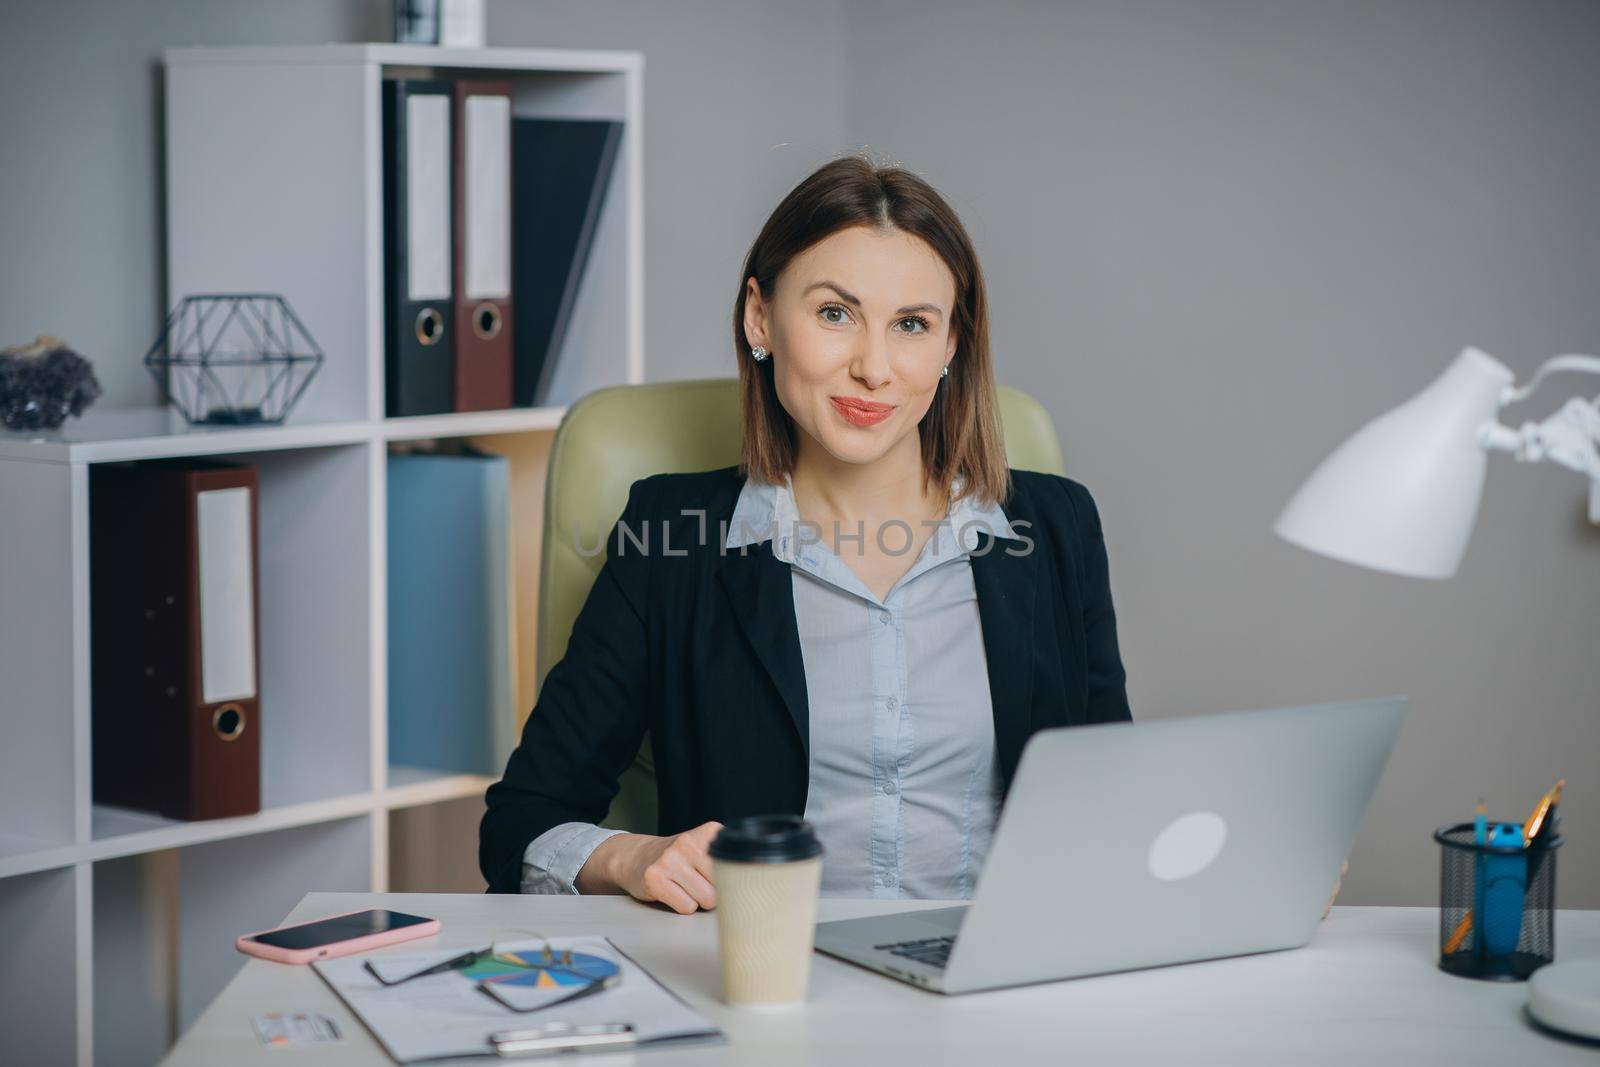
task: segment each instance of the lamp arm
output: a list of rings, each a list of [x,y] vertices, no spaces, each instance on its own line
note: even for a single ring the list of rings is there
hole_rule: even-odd
[[[1524,386],[1507,386],[1501,396],[1501,407],[1527,399],[1534,393],[1545,378],[1554,373],[1565,371],[1578,371],[1600,375],[1600,357],[1577,354],[1569,354],[1551,358],[1539,367]]]
[[[1518,461],[1531,463],[1549,460],[1588,477],[1591,481],[1589,516],[1592,522],[1600,524],[1600,402],[1573,396],[1554,413],[1541,422],[1526,421],[1516,430],[1492,419],[1479,428],[1478,441],[1485,450],[1512,453]],[[1528,390],[1537,384],[1537,374]]]

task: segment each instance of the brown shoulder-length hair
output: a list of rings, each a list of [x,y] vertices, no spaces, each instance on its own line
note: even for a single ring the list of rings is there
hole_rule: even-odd
[[[741,385],[742,443],[741,472],[760,481],[779,485],[792,473],[796,452],[796,428],[776,395],[771,360],[754,361],[743,326],[748,279],[754,277],[764,298],[771,299],[778,276],[795,257],[836,232],[855,226],[900,230],[924,240],[951,270],[956,287],[951,325],[957,341],[948,376],[941,379],[933,402],[918,427],[923,461],[923,491],[932,486],[949,498],[957,475],[965,476],[962,495],[997,504],[1008,496],[1010,483],[998,412],[989,341],[987,296],[980,266],[968,234],[954,211],[932,186],[910,171],[852,155],[824,164],[793,189],[771,214],[747,254],[733,315],[735,354]]]

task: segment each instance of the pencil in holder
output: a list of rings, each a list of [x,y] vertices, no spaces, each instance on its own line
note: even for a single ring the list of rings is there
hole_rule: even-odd
[[[1554,959],[1554,897],[1557,852],[1562,840],[1556,833],[1537,834],[1532,845],[1522,846],[1520,824],[1497,823],[1485,842],[1477,842],[1475,823],[1463,823],[1440,828],[1433,835],[1441,847],[1440,968],[1454,975],[1485,980],[1520,981]]]

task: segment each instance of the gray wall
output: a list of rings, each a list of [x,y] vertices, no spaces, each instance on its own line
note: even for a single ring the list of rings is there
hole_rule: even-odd
[[[1346,434],[1425,384],[1468,342],[1487,348],[1524,374],[1549,354],[1600,350],[1600,64],[1600,6],[1592,3],[1362,2],[971,3],[881,0],[854,8],[848,23],[852,106],[847,137],[885,145],[951,196],[986,258],[1000,378],[1040,396],[1061,431],[1070,469],[1095,492],[1103,510],[1135,716],[1146,717],[1408,692],[1413,712],[1352,857],[1344,902],[1425,904],[1438,898],[1433,827],[1468,815],[1481,794],[1494,815],[1522,819],[1558,772],[1570,776],[1558,900],[1600,907],[1600,706],[1600,529],[1583,522],[1584,482],[1570,473],[1494,459],[1478,529],[1457,579],[1439,583],[1391,578],[1325,561],[1273,539],[1269,526],[1298,481]],[[1563,376],[1510,418],[1541,417],[1578,389],[1600,393],[1595,381]]]
[[[93,361],[104,392],[98,406],[121,407],[160,403],[159,391],[140,361],[165,319],[165,284],[161,50],[167,46],[314,43],[388,39],[390,26],[387,0],[186,0],[53,0],[49,3],[7,3],[0,42],[0,347],[52,332]]]
[[[1429,904],[1436,896],[1432,827],[1467,814],[1479,794],[1496,814],[1520,819],[1557,772],[1571,775],[1559,895],[1564,905],[1600,906],[1600,790],[1583,773],[1600,762],[1600,533],[1583,522],[1579,478],[1495,459],[1478,529],[1459,578],[1439,584],[1384,577],[1323,561],[1272,539],[1269,526],[1291,489],[1348,431],[1426,383],[1467,342],[1487,347],[1524,373],[1550,353],[1600,349],[1600,219],[1592,194],[1600,163],[1600,7],[1589,3],[1369,2],[954,3],[943,0],[489,2],[490,44],[642,49],[646,56],[647,361],[653,378],[729,374],[728,321],[740,258],[766,214],[793,182],[835,152],[865,145],[905,162],[947,193],[970,227],[989,273],[1000,378],[1038,394],[1057,421],[1073,473],[1094,490],[1104,513],[1135,715],[1153,717],[1404,691],[1414,711],[1354,854],[1343,902]],[[96,360],[112,406],[155,401],[138,362],[162,313],[157,55],[164,44],[382,39],[388,23],[384,2],[33,4],[12,14],[0,45],[1,339],[60,332]],[[1513,417],[1538,417],[1585,382],[1561,378]]]

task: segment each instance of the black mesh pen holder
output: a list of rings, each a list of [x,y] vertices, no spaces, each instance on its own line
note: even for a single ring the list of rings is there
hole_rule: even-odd
[[[1440,968],[1454,975],[1485,980],[1520,981],[1554,959],[1554,898],[1556,851],[1563,839],[1554,833],[1537,835],[1533,845],[1477,843],[1474,823],[1463,823],[1438,829],[1433,836],[1441,846]]]

